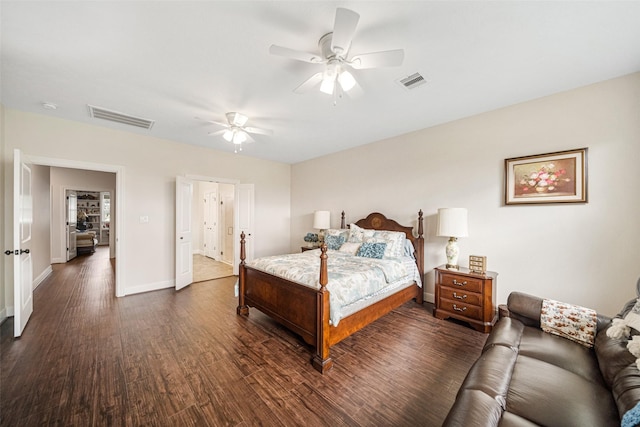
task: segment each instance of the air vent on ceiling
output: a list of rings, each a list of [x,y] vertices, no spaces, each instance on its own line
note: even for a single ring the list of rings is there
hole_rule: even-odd
[[[137,117],[99,107],[88,105],[89,113],[91,117],[128,125],[147,129],[151,129],[155,121],[153,120]]]
[[[426,79],[420,74],[416,72],[413,74],[399,80],[398,81],[401,85],[407,89],[413,89],[427,83]]]

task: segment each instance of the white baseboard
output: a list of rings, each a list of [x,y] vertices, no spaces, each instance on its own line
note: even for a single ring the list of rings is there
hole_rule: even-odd
[[[66,258],[52,258],[51,261],[52,264],[56,264],[65,263],[67,262]]]
[[[0,325],[8,318],[7,314],[7,310],[6,308],[2,308],[1,310],[0,308]]]
[[[6,316],[9,317],[15,316],[14,315],[14,307],[12,306],[7,306],[6,309]]]
[[[159,282],[143,285],[137,286],[130,288],[125,289],[125,296],[135,294],[147,292],[169,288],[175,287],[175,280],[171,280],[167,281]]]
[[[432,303],[435,303],[435,295],[432,293],[425,293],[424,296],[424,301]]]
[[[35,289],[52,273],[52,268],[50,264],[33,282],[32,285],[32,289],[36,290]]]
[[[192,251],[192,254],[202,255],[205,253],[203,253],[204,251],[199,249],[197,250]]]

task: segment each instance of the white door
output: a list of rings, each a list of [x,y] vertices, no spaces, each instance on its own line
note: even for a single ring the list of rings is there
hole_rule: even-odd
[[[254,184],[240,184],[238,187],[238,224],[236,236],[236,252],[238,255],[238,263],[234,263],[234,274],[238,274],[239,252],[240,233],[245,232],[245,248],[246,262],[253,260],[254,256],[253,234],[254,224]]]
[[[233,216],[234,208],[234,195],[226,195],[222,198],[221,205],[221,212],[220,216],[222,249],[222,261],[229,264],[234,264],[234,250],[233,252],[235,238],[234,229],[234,214]]]
[[[207,192],[204,196],[204,255],[217,260],[219,255],[218,242],[218,197],[217,192]]]
[[[66,246],[67,250],[67,262],[77,256],[76,236],[77,218],[77,194],[72,190],[66,190],[66,236],[67,242]]]
[[[182,289],[193,282],[193,268],[192,245],[193,230],[192,229],[192,217],[193,181],[178,176],[176,179],[176,263],[175,284],[176,290]]]
[[[33,311],[32,266],[31,246],[33,215],[32,184],[32,168],[19,149],[14,149],[14,186],[13,190],[14,224],[13,236],[14,250],[14,337],[20,337]]]

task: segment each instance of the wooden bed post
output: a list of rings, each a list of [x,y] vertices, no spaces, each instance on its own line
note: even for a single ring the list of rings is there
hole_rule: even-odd
[[[423,287],[420,290],[419,294],[416,298],[416,303],[423,304],[424,288],[425,284],[424,279],[424,240],[423,213],[420,208],[418,215],[418,233],[416,253],[416,258],[418,261],[418,267],[420,275],[420,279]]]
[[[341,223],[340,227],[341,229],[345,229],[346,228],[345,217],[345,213],[346,212],[342,211],[341,216]]]
[[[329,309],[329,292],[326,287],[328,282],[327,261],[327,246],[324,242],[321,247],[320,266],[320,277],[319,279],[320,289],[316,296],[316,303],[317,307],[316,312],[316,347],[315,354],[312,360],[312,366],[322,374],[332,368],[333,362],[329,354],[330,350],[329,340],[330,336],[330,327],[329,320],[330,316]]]
[[[239,303],[237,309],[237,314],[240,315],[248,316],[249,312],[249,307],[245,303],[245,276],[246,272],[245,267],[246,252],[245,247],[246,242],[245,237],[246,237],[244,232],[241,232],[240,249],[239,279],[238,281],[239,285],[238,294],[239,299]]]

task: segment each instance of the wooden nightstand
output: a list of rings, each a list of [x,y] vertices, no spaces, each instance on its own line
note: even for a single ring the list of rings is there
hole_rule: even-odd
[[[486,333],[490,332],[498,317],[496,302],[496,291],[497,273],[488,271],[484,275],[472,273],[467,269],[461,267],[457,270],[450,270],[441,266],[435,269],[436,276],[435,281],[435,301],[434,316],[440,319],[445,319],[451,317],[468,323],[477,330]]]
[[[317,246],[315,247],[302,246],[301,248],[301,252],[304,252],[310,250],[316,249],[318,248]]]

